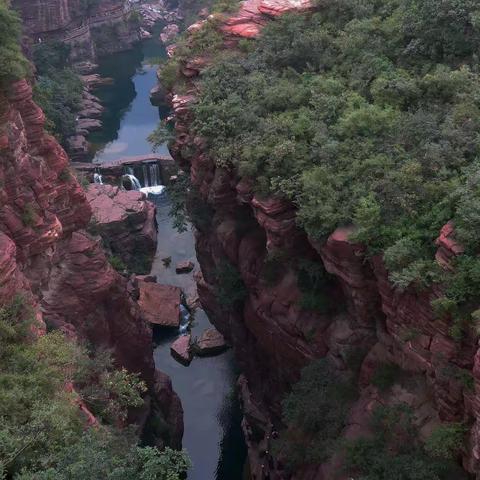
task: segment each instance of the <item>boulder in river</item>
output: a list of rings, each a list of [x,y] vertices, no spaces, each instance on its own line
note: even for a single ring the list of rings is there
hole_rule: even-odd
[[[173,327],[178,328],[180,325],[180,313],[181,289],[177,287],[168,285],[163,285],[150,282],[138,281],[139,295],[139,299],[138,303],[140,307],[142,316],[145,320],[153,324],[165,327]]]
[[[194,263],[190,261],[182,261],[176,264],[176,273],[178,274],[182,274],[191,272],[194,268]]]
[[[202,333],[196,344],[195,349],[195,353],[199,356],[210,356],[217,355],[225,351],[228,347],[222,334],[214,328],[209,328]]]
[[[188,367],[192,359],[191,348],[191,334],[181,336],[172,344],[170,348],[172,356],[180,363]]]

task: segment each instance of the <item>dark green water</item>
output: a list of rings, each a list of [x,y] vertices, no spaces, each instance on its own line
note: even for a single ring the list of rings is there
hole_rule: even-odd
[[[196,358],[188,368],[176,362],[170,355],[170,345],[178,336],[177,332],[156,332],[155,338],[156,346],[154,354],[157,368],[171,376],[174,388],[180,397],[184,410],[185,433],[183,443],[194,465],[188,475],[188,480],[241,480],[246,456],[246,449],[240,424],[241,412],[234,390],[237,375],[232,352],[211,358]],[[152,150],[146,138],[156,126],[160,118],[167,116],[169,112],[152,106],[149,100],[149,92],[156,82],[155,68],[150,65],[152,58],[165,56],[165,51],[158,41],[151,39],[131,51],[112,55],[100,62],[100,74],[114,78],[114,85],[103,87],[96,92],[107,108],[103,118],[104,128],[88,138],[94,145],[95,161],[101,162],[132,155],[148,154]],[[195,290],[193,275],[175,275],[174,264],[181,260],[191,260],[199,267],[196,259],[194,238],[191,230],[181,233],[175,232],[169,213],[169,198],[163,194],[149,197],[157,204],[158,246],[152,270],[159,282],[181,286],[187,296]],[[199,336],[203,330],[211,326],[207,316],[200,308],[196,313],[192,332],[194,336]],[[172,268],[165,268],[161,259],[172,256]]]

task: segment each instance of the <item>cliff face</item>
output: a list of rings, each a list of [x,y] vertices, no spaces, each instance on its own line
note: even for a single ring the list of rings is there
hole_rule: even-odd
[[[13,0],[13,7],[19,12],[23,22],[25,34],[35,43],[51,39],[62,41],[71,46],[71,61],[91,60],[99,55],[127,49],[140,38],[138,26],[130,21],[130,14],[124,0],[101,0],[93,2],[82,0],[40,0],[33,3],[27,0]]]
[[[92,237],[83,230],[91,219],[91,209],[82,188],[69,168],[67,156],[55,139],[44,132],[44,115],[32,100],[31,88],[25,80],[12,84],[9,96],[0,98],[0,184],[0,304],[9,303],[17,292],[24,295],[34,307],[40,328],[46,323],[61,328],[70,335],[88,339],[97,347],[111,348],[118,364],[134,372],[139,372],[150,386],[150,393],[154,392],[154,369],[150,328],[140,319],[137,304],[130,294],[135,288],[111,267],[101,247],[101,239]],[[172,418],[170,436],[173,444],[178,445],[182,434],[181,418]],[[179,404],[179,400],[170,388],[171,401]]]
[[[352,368],[352,358],[359,361],[359,399],[352,409],[344,435],[354,439],[367,429],[368,417],[375,407],[393,400],[381,396],[371,384],[372,376],[380,365],[395,364],[416,380],[416,387],[396,386],[395,395],[420,413],[418,423],[421,434],[427,435],[441,421],[459,421],[471,426],[468,442],[463,452],[463,467],[473,474],[479,471],[479,354],[476,340],[470,336],[457,343],[450,337],[448,322],[435,317],[430,301],[442,295],[437,287],[419,292],[413,288],[399,290],[392,285],[381,257],[367,258],[363,247],[349,240],[350,229],[338,229],[323,243],[315,242],[297,227],[295,207],[280,199],[257,197],[247,180],[216,166],[215,161],[202,150],[202,140],[191,135],[188,129],[192,118],[188,107],[195,99],[195,87],[187,95],[173,95],[176,141],[171,152],[182,167],[190,170],[191,180],[203,200],[213,211],[209,228],[200,226],[196,238],[197,253],[202,271],[197,277],[199,296],[216,326],[233,346],[244,377],[241,382],[244,411],[244,423],[253,478],[262,479],[294,478],[298,480],[346,478],[339,467],[341,459],[334,457],[328,464],[308,466],[292,475],[283,474],[271,452],[269,439],[274,426],[279,426],[280,400],[299,377],[301,368],[316,358],[328,358],[339,374]],[[222,28],[227,46],[233,46],[239,37],[255,37],[268,19],[286,11],[309,9],[306,3],[262,2],[247,0],[237,14],[225,21]],[[321,313],[303,307],[298,266],[304,259],[319,266],[329,274],[323,292],[335,307]],[[226,260],[236,267],[247,290],[243,306],[232,311],[219,303],[218,294],[221,284],[218,273]],[[449,261],[463,249],[452,240],[452,226],[447,224],[439,234],[437,260],[444,268],[449,268]],[[190,59],[182,70],[193,86],[205,63],[200,59]],[[281,252],[284,259],[272,278],[268,271],[268,259]],[[188,150],[196,152],[186,159],[181,153]]]

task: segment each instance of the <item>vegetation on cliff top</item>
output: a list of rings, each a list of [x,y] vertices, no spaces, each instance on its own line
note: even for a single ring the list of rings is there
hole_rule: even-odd
[[[202,76],[199,100],[194,108],[193,131],[207,140],[207,150],[220,166],[235,167],[242,176],[254,179],[257,192],[285,197],[298,205],[298,220],[311,237],[324,239],[338,226],[354,224],[357,228],[355,239],[366,244],[371,255],[382,251],[393,282],[401,288],[413,284],[421,288],[444,279],[445,275],[434,261],[435,239],[445,222],[454,219],[457,237],[468,250],[458,261],[443,302],[456,317],[456,337],[460,338],[470,318],[469,300],[480,293],[479,229],[480,225],[479,163],[480,141],[480,79],[477,56],[480,48],[480,8],[474,0],[380,0],[358,1],[332,0],[317,13],[288,15],[266,25],[261,37],[242,52],[221,55]]]
[[[33,60],[36,68],[37,78],[34,88],[34,100],[43,110],[47,118],[46,127],[58,140],[65,148],[67,138],[75,133],[76,117],[81,108],[83,86],[79,76],[68,67],[68,58],[70,51],[70,47],[60,42],[50,41],[35,45],[33,49]]]
[[[22,54],[20,45],[21,35],[21,24],[19,19],[15,12],[9,10],[7,0],[0,0],[0,90],[4,90],[9,86],[11,82],[23,78],[28,72],[28,63]]]
[[[21,296],[17,296],[11,303],[0,308],[0,478],[11,478],[25,480],[84,480],[92,478],[117,480],[144,479],[178,480],[180,474],[188,468],[188,461],[183,453],[169,450],[162,452],[152,448],[139,448],[134,433],[117,427],[125,422],[128,407],[142,406],[145,386],[136,375],[115,368],[108,352],[89,352],[73,340],[68,340],[57,330],[38,338],[32,337],[33,314]],[[78,408],[77,401],[82,401],[99,420],[97,428],[85,429],[86,419]],[[75,392],[68,389],[69,384],[75,385]]]

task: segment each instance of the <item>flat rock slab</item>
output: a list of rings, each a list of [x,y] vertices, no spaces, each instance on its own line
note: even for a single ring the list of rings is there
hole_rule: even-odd
[[[191,334],[181,336],[170,346],[171,355],[180,363],[188,367],[192,359],[191,350]]]
[[[211,328],[204,331],[197,342],[196,349],[196,354],[199,356],[210,356],[217,355],[225,351],[228,347],[222,334],[214,328]]]
[[[182,274],[191,272],[194,268],[194,263],[190,261],[183,261],[176,264],[176,273],[178,274]]]
[[[180,323],[180,313],[181,289],[177,287],[168,285],[163,285],[155,283],[143,281],[138,282],[140,296],[138,302],[143,318],[150,323],[166,327],[179,327]]]

